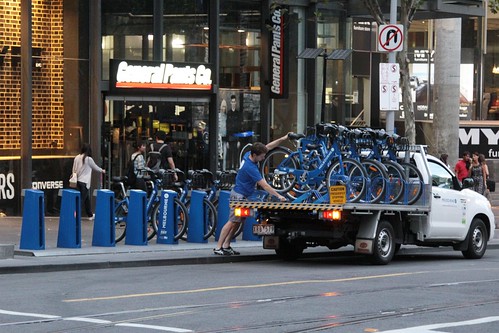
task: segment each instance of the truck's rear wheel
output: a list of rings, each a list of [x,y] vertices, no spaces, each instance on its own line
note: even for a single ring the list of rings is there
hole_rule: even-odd
[[[274,250],[279,258],[283,260],[289,261],[293,261],[299,258],[303,252],[304,248],[304,247],[297,242],[295,241],[291,241],[286,239],[280,238],[279,241],[279,248]]]
[[[381,221],[378,225],[374,241],[373,248],[373,253],[371,257],[371,261],[375,264],[384,265],[388,264],[394,257],[396,247],[394,234],[394,230],[392,226],[389,222],[385,221]]]
[[[487,230],[484,223],[481,219],[475,218],[472,222],[467,238],[468,246],[467,250],[462,251],[464,257],[468,259],[480,259],[484,254],[487,248],[488,236]]]

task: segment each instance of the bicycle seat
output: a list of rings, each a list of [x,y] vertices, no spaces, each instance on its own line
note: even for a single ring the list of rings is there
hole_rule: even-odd
[[[307,144],[306,147],[309,150],[317,150],[323,145],[319,144],[309,143],[311,144]]]
[[[129,179],[128,178],[127,176],[113,176],[112,178],[112,182],[115,183],[124,182]]]
[[[303,134],[294,133],[292,132],[293,133],[288,133],[288,139],[291,140],[298,140],[305,137],[305,135]]]

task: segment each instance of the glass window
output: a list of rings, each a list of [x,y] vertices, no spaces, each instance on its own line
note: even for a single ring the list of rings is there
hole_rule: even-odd
[[[261,23],[260,2],[236,1],[221,1],[220,18],[220,87],[227,88],[260,89],[260,80],[261,58],[260,54],[261,38],[261,33],[260,29]]]
[[[437,186],[443,188],[451,189],[453,186],[452,174],[446,169],[441,165],[432,161],[429,161],[428,165],[432,176],[432,186]]]
[[[109,59],[153,60],[154,30],[154,1],[137,1],[107,0],[102,2],[102,44],[103,80],[109,80]],[[161,38],[161,61],[208,63],[208,27],[207,2],[192,0],[168,1],[164,0],[162,14],[163,35],[157,38]]]

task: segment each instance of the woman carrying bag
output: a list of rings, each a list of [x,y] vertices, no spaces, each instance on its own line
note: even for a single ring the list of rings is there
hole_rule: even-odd
[[[92,212],[89,193],[90,187],[91,182],[92,170],[105,174],[105,170],[99,167],[94,161],[91,155],[92,155],[91,147],[88,143],[84,143],[81,149],[81,153],[75,157],[73,164],[73,172],[77,174],[77,184],[76,189],[80,191],[81,201],[81,206],[85,211],[87,215],[89,220],[93,220],[94,216]]]

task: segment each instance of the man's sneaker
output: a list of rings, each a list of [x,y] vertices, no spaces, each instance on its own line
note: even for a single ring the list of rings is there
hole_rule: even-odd
[[[225,249],[221,248],[216,248],[214,249],[213,250],[214,254],[219,255],[230,255],[230,253],[228,253]]]
[[[227,248],[222,248],[222,251],[224,251],[228,253],[230,255],[240,255],[240,252],[234,250],[233,248],[229,247]]]

